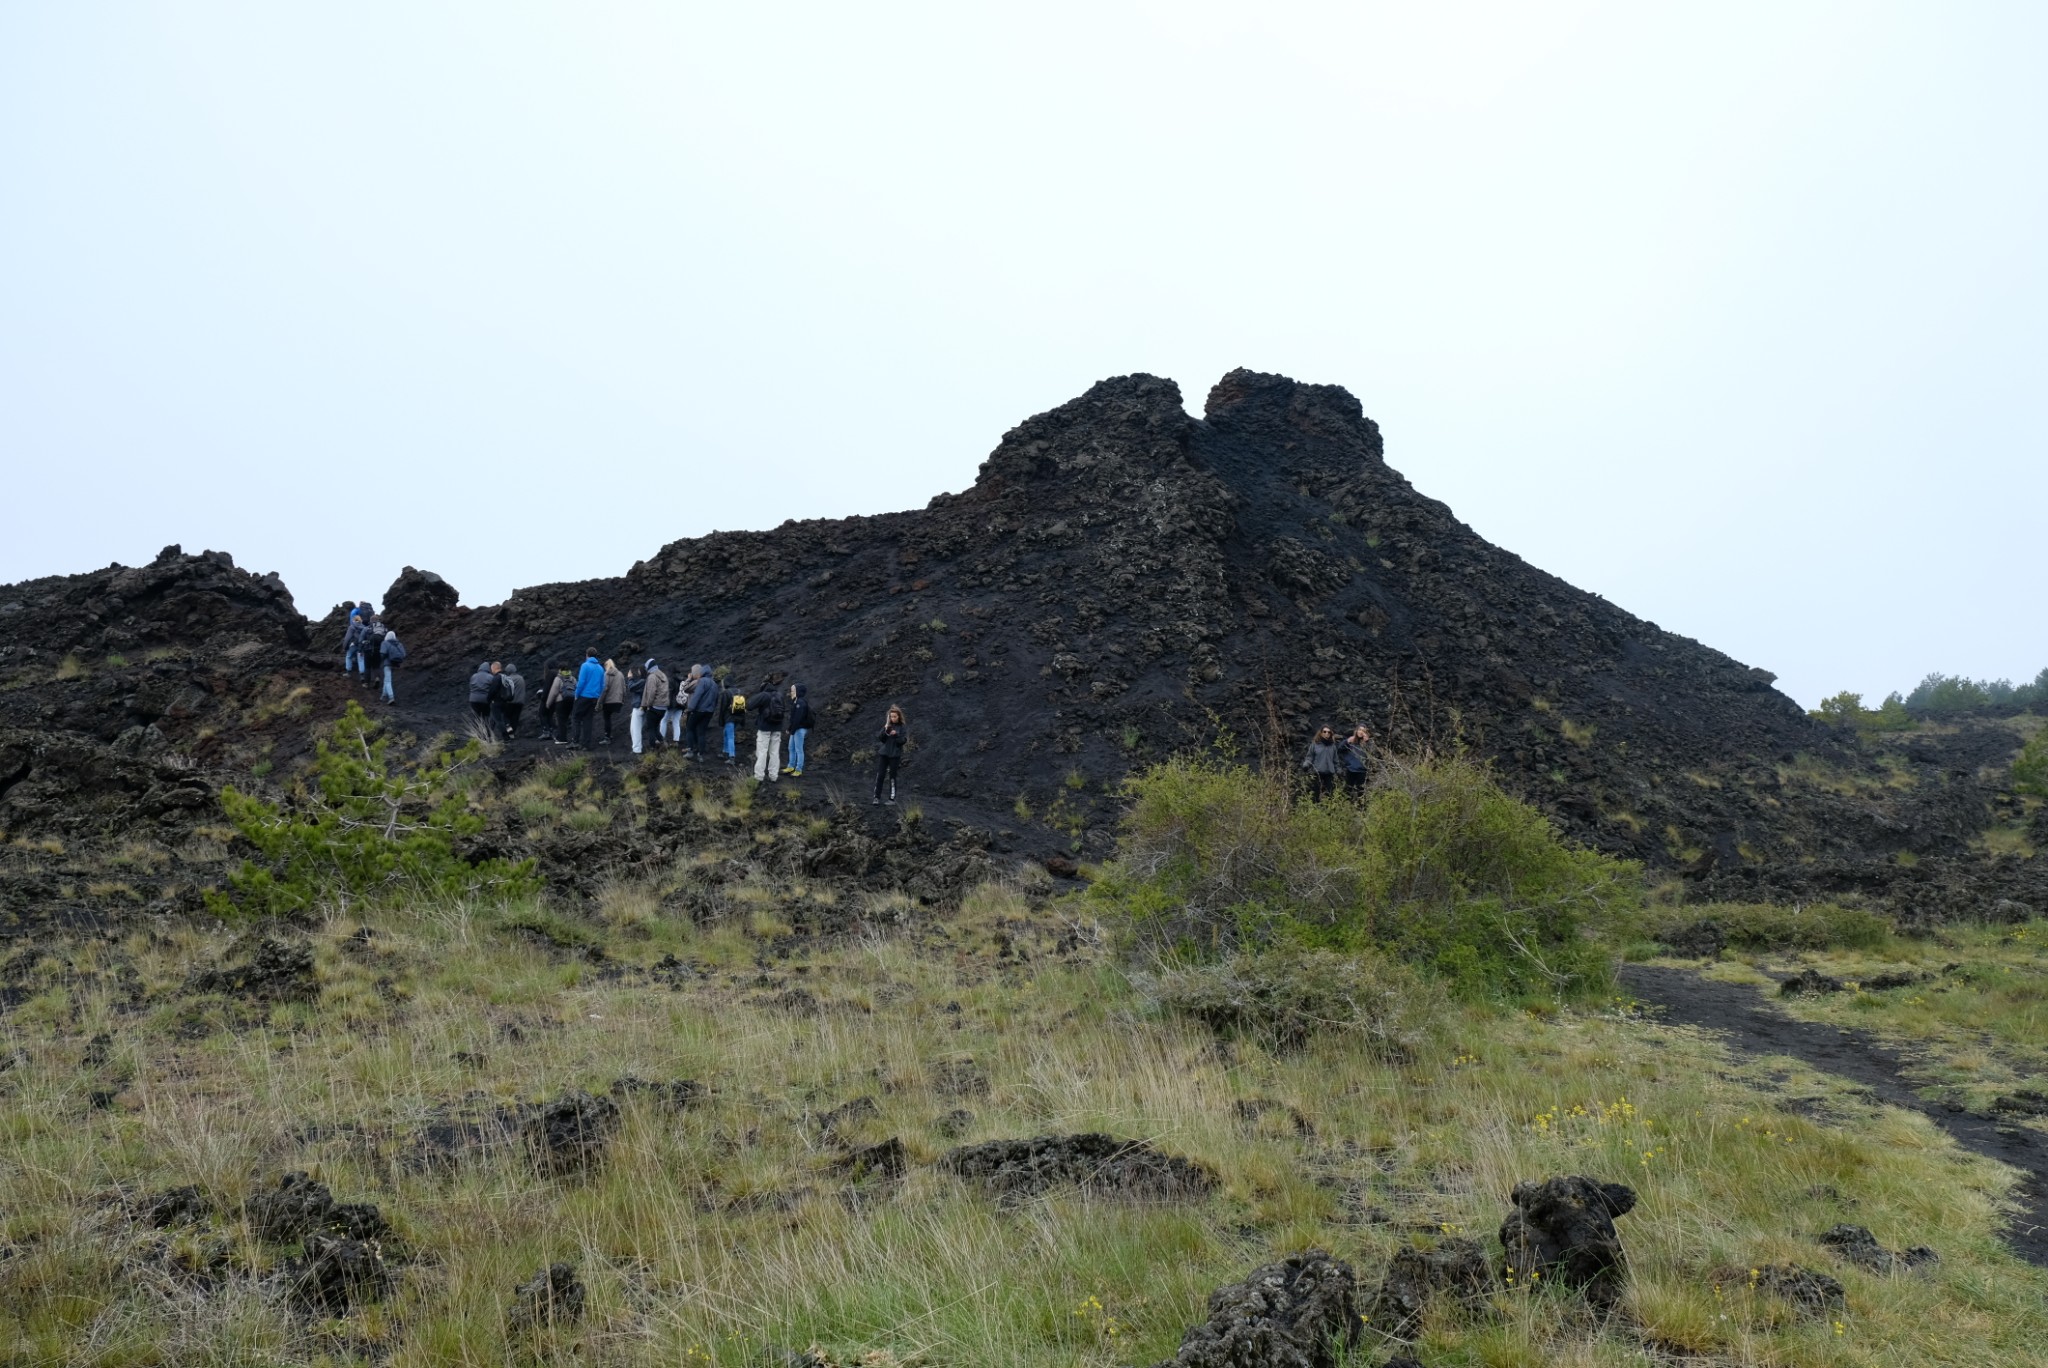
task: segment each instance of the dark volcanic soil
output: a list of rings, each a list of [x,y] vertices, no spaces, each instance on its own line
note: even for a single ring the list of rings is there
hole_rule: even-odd
[[[2027,814],[2000,777],[2020,738],[2002,723],[1863,742],[1813,722],[1760,671],[1643,621],[1488,544],[1384,462],[1379,430],[1346,390],[1238,370],[1216,384],[1197,420],[1172,382],[1139,374],[1109,380],[1006,433],[969,489],[914,511],[672,542],[617,578],[523,589],[502,605],[468,609],[441,577],[407,567],[379,605],[410,647],[394,720],[423,738],[464,726],[466,678],[481,658],[516,658],[535,687],[590,644],[619,660],[722,665],[750,688],[766,676],[805,681],[818,712],[806,803],[864,798],[873,733],[889,700],[910,712],[905,793],[948,830],[1011,831],[1017,854],[1100,859],[1112,845],[1118,781],[1136,767],[1228,732],[1250,753],[1292,765],[1315,723],[1364,720],[1397,746],[1465,742],[1494,759],[1507,782],[1587,843],[1682,874],[1707,897],[1859,895],[1912,922],[1981,914],[2001,898],[2048,910],[2048,862],[1984,857],[1971,844],[1990,826],[2032,823],[2034,844],[2048,843],[2048,810]],[[47,920],[170,897],[176,880],[125,876],[126,893],[96,894],[78,851],[217,823],[219,786],[285,774],[354,691],[341,679],[341,610],[308,624],[279,580],[169,547],[153,564],[0,586],[0,831],[36,849],[0,870],[5,911]],[[529,739],[497,762],[515,770],[540,757]]]
[[[2015,1252],[2032,1263],[2048,1267],[2048,1137],[1993,1117],[1950,1108],[1922,1099],[1905,1076],[1906,1062],[1899,1054],[1864,1033],[1796,1020],[1776,1011],[1751,987],[1716,982],[1682,969],[1626,964],[1620,973],[1624,984],[1642,1000],[1663,1008],[1666,1019],[1721,1032],[1730,1047],[1754,1055],[1785,1055],[1863,1086],[1876,1101],[1925,1114],[1965,1148],[2020,1170],[2025,1176],[2017,1192],[2021,1206],[2005,1237]]]

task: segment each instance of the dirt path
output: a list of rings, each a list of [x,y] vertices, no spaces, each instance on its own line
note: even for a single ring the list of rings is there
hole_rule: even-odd
[[[2022,1206],[2004,1234],[2009,1245],[2022,1259],[2048,1267],[2048,1136],[1989,1116],[1933,1103],[1919,1096],[1905,1074],[1908,1062],[1897,1051],[1860,1032],[1794,1019],[1776,1010],[1751,986],[1717,982],[1683,969],[1624,964],[1620,979],[1640,1001],[1664,1008],[1665,1019],[1723,1033],[1730,1047],[1750,1054],[1787,1056],[1865,1087],[1880,1102],[1924,1114],[1966,1149],[2019,1169],[2025,1175],[2015,1194]]]

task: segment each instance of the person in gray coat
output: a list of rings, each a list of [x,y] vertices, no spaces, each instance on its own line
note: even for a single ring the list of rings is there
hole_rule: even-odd
[[[663,714],[669,706],[671,694],[671,681],[653,657],[646,660],[639,707],[636,711],[632,726],[633,751],[640,754],[644,745],[651,749],[661,746],[660,724]]]
[[[1312,783],[1311,798],[1319,803],[1334,792],[1338,773],[1341,767],[1340,745],[1331,726],[1325,725],[1317,732],[1308,749],[1302,768],[1310,773]]]
[[[481,662],[477,671],[470,677],[468,687],[468,702],[479,723],[489,727],[493,705],[498,693],[498,676],[490,661]]]
[[[527,697],[527,685],[515,662],[506,662],[500,674],[500,704],[504,719],[504,734],[508,740],[515,738]]]

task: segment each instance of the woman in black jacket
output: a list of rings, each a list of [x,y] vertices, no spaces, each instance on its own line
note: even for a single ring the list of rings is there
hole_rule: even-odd
[[[887,792],[886,802],[891,806],[896,804],[896,787],[901,758],[907,741],[907,724],[904,712],[899,705],[890,705],[885,715],[885,721],[878,738],[877,767],[873,804],[883,804],[885,784]]]

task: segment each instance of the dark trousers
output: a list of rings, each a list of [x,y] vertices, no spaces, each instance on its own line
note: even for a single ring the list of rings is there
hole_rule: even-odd
[[[480,721],[489,724],[492,710],[492,704],[488,702],[473,702],[469,703],[473,712]]]
[[[1346,796],[1353,799],[1363,798],[1367,776],[1365,770],[1351,771],[1347,770],[1344,775],[1345,789]]]
[[[598,703],[598,699],[578,696],[574,701],[574,735],[572,739],[578,744],[587,747],[593,745],[595,740],[594,734]]]
[[[604,744],[611,745],[614,719],[623,706],[621,703],[608,702],[603,704],[604,736]]]
[[[896,796],[896,787],[901,761],[899,756],[878,756],[874,795],[877,800],[885,798],[893,802]]]
[[[505,730],[508,737],[515,735],[523,712],[523,703],[513,702],[507,702],[502,705],[505,721]]]
[[[550,712],[555,739],[565,742],[571,740],[571,723],[573,707],[573,697],[557,700]]]
[[[693,709],[686,714],[687,748],[692,758],[706,758],[708,754],[708,734],[712,713]]]
[[[1312,801],[1321,802],[1334,792],[1336,776],[1330,773],[1311,772],[1312,782],[1311,795]]]

